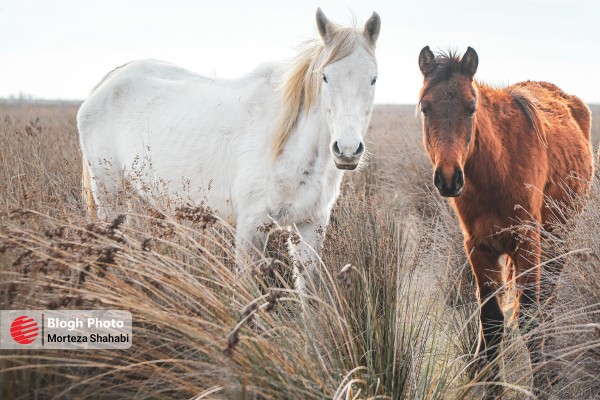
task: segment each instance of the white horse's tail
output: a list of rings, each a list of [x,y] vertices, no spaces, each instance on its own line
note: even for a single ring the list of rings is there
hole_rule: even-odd
[[[88,214],[92,216],[93,219],[97,219],[97,210],[96,205],[92,191],[91,186],[91,179],[90,167],[87,158],[82,153],[82,183],[81,181],[82,189],[82,198],[87,208]]]

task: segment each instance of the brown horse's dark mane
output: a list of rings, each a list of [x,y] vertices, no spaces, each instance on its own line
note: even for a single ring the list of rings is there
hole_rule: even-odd
[[[506,89],[507,93],[516,101],[530,122],[541,145],[545,147],[547,145],[547,141],[543,126],[540,112],[536,104],[537,100],[529,91],[521,87],[515,86],[511,86]]]

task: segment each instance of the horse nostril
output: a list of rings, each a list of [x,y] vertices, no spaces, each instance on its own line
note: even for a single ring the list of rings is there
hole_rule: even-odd
[[[461,168],[456,168],[454,174],[453,178],[453,182],[455,187],[455,190],[458,191],[464,186],[464,174]]]
[[[444,173],[442,172],[442,168],[436,169],[434,175],[434,184],[439,191],[442,196],[447,197],[455,197],[459,195],[464,185],[464,174],[462,168],[456,167],[453,174],[449,177],[445,177]]]
[[[338,146],[338,142],[336,141],[332,144],[332,148],[331,150],[333,154],[337,157],[340,157],[341,155],[341,154],[340,150]]]
[[[441,170],[439,169],[437,169],[434,174],[434,184],[438,190],[442,190],[443,183],[441,175]]]
[[[364,152],[364,145],[361,141],[354,155],[358,157],[359,156]]]

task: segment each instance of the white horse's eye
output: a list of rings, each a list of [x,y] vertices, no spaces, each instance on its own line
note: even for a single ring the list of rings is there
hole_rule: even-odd
[[[325,74],[323,74],[322,77],[323,80],[326,84],[328,82],[327,78]]]
[[[374,85],[375,84],[377,80],[377,76],[373,78],[371,82],[371,85]]]

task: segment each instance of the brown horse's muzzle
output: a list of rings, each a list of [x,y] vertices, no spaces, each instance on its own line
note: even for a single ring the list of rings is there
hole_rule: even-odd
[[[434,175],[434,184],[437,188],[442,196],[447,197],[457,197],[461,192],[464,185],[464,176],[463,171],[460,167],[456,167],[452,175],[447,177],[443,172],[442,168],[436,168]]]

